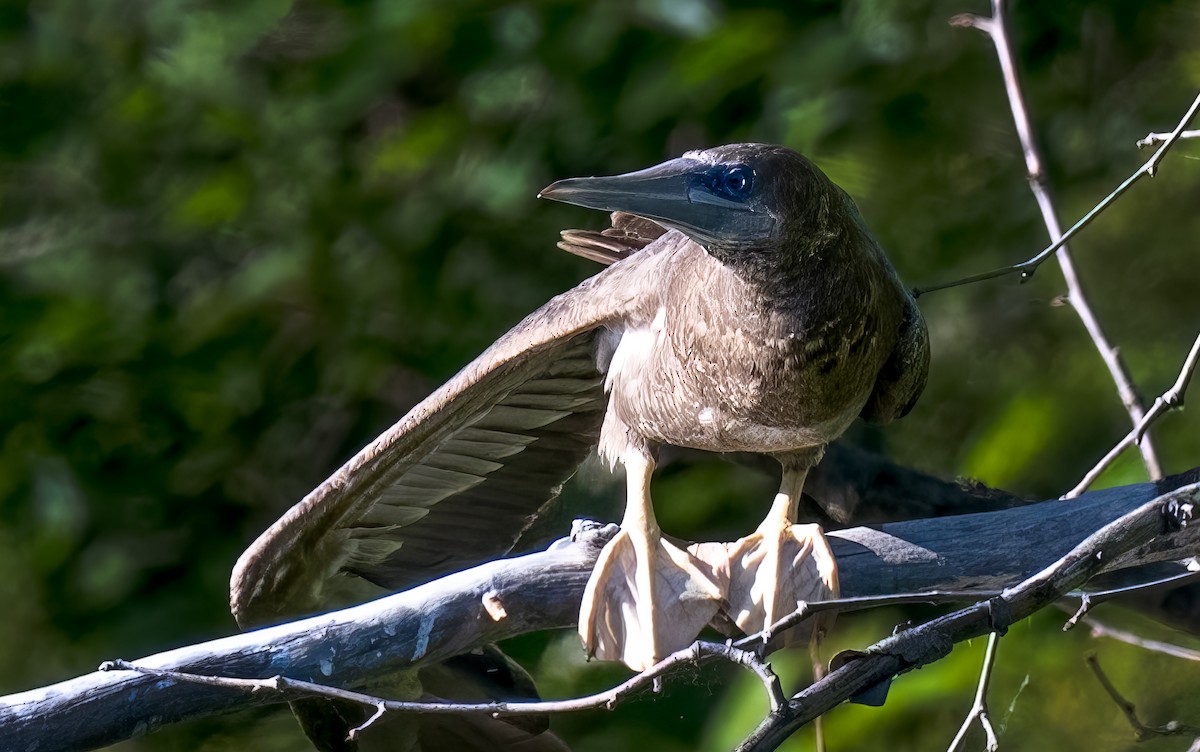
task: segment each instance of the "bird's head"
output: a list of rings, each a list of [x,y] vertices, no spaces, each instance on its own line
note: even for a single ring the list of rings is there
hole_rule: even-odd
[[[786,147],[762,144],[733,144],[690,153],[647,169],[610,177],[593,177],[559,180],[540,192],[539,197],[606,211],[622,211],[651,219],[667,227],[678,229],[717,255],[773,247],[782,235],[803,237],[819,227],[804,227],[828,215],[832,200],[841,201],[840,192],[811,161]]]

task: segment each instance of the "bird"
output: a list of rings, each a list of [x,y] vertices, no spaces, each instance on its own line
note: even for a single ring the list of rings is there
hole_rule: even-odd
[[[925,319],[850,198],[805,156],[780,145],[745,143],[692,151],[648,169],[612,176],[563,179],[540,191],[543,198],[614,213],[609,231],[564,231],[562,246],[608,266],[535,310],[287,512],[242,554],[231,577],[231,608],[240,623],[259,623],[280,613],[317,610],[349,579],[397,590],[505,554],[552,502],[590,452],[626,473],[626,506],[620,529],[601,552],[580,606],[580,634],[588,654],[643,670],[694,640],[705,625],[725,617],[745,632],[768,627],[796,606],[799,570],[817,576],[836,593],[836,570],[821,533],[795,519],[807,471],[857,417],[884,424],[911,411],[924,386],[930,363]],[[718,452],[756,452],[773,456],[783,468],[780,489],[758,529],[734,543],[683,546],[659,529],[649,491],[658,448],[666,445]]]

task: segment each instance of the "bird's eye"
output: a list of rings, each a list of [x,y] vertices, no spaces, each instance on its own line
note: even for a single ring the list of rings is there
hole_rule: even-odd
[[[745,165],[735,165],[723,169],[714,176],[712,190],[722,197],[737,201],[744,201],[749,197],[753,186],[753,170]]]

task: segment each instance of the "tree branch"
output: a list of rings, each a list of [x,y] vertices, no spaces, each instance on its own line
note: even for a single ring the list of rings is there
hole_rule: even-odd
[[[528,632],[574,626],[583,589],[600,549],[614,526],[580,525],[572,541],[559,541],[547,551],[481,565],[413,589],[349,609],[166,652],[134,661],[139,667],[238,678],[284,677],[350,689],[380,676],[441,661],[480,645]],[[845,596],[855,597],[925,590],[999,590],[1046,566],[1095,530],[1163,493],[1172,480],[1091,492],[1070,503],[1054,500],[1008,510],[887,524],[877,528],[856,528],[830,533]],[[283,700],[268,693],[157,679],[132,670],[92,673],[51,686],[0,698],[0,748],[26,749],[37,743],[40,751],[96,748],[182,720]],[[1187,558],[1200,550],[1200,525],[1150,541],[1117,558],[1109,548],[1096,570]],[[837,703],[854,693],[844,667],[821,682],[823,703]],[[502,603],[506,616],[496,620],[485,607],[485,596]],[[973,616],[968,624],[980,634],[989,630],[987,616]]]
[[[1169,133],[1163,133],[1151,132],[1145,137],[1135,142],[1138,148],[1145,148],[1156,144],[1165,142],[1171,138],[1173,134]],[[1200,138],[1200,130],[1184,130],[1179,132],[1178,139],[1191,139]]]
[[[1147,639],[1131,632],[1117,628],[1088,617],[1081,620],[1090,628],[1092,636],[1098,638],[1109,638],[1147,650],[1191,661],[1200,661],[1200,651],[1163,641]]]
[[[675,652],[644,671],[608,690],[579,698],[552,701],[470,702],[430,701],[399,701],[307,681],[294,680],[278,675],[265,679],[243,679],[151,668],[121,660],[107,662],[100,667],[100,671],[131,671],[153,677],[208,686],[271,694],[276,703],[312,697],[346,701],[375,708],[376,713],[351,733],[360,732],[372,724],[386,712],[401,712],[443,714],[473,714],[484,713],[497,717],[573,712],[602,708],[611,710],[624,699],[653,685],[681,668],[719,660],[742,666],[755,673],[763,683],[772,712],[779,710],[786,701],[778,678],[767,664],[754,653],[726,644],[698,641],[685,649]]]
[[[1079,598],[1080,604],[1069,619],[1063,624],[1062,631],[1068,631],[1072,629],[1090,613],[1093,608],[1109,600],[1156,590],[1174,589],[1197,581],[1200,577],[1200,572],[1190,570],[1151,580],[1140,580],[1134,584],[1098,591],[1068,594],[1068,598]],[[1064,603],[1059,603],[1064,609],[1071,613]]]

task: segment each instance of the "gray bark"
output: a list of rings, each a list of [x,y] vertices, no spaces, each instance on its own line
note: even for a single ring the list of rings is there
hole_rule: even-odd
[[[558,542],[547,551],[485,564],[413,589],[349,609],[153,655],[136,661],[140,665],[186,672],[248,678],[283,676],[351,688],[371,677],[442,660],[476,646],[528,632],[574,626],[585,581],[610,528],[591,525],[570,541]],[[1163,482],[1096,491],[1072,501],[1054,500],[1006,510],[854,528],[829,533],[839,563],[844,597],[939,589],[999,589],[1013,584],[1057,560],[1096,530],[1186,480],[1182,475],[1172,484]],[[166,724],[279,700],[263,693],[166,681],[130,671],[94,672],[61,683],[0,698],[0,749],[49,751],[97,748],[153,730]],[[1190,526],[1178,534],[1157,538],[1107,565],[1107,569],[1189,557],[1200,551],[1200,526]],[[485,597],[493,606],[500,604],[507,615],[496,620],[484,605]]]

